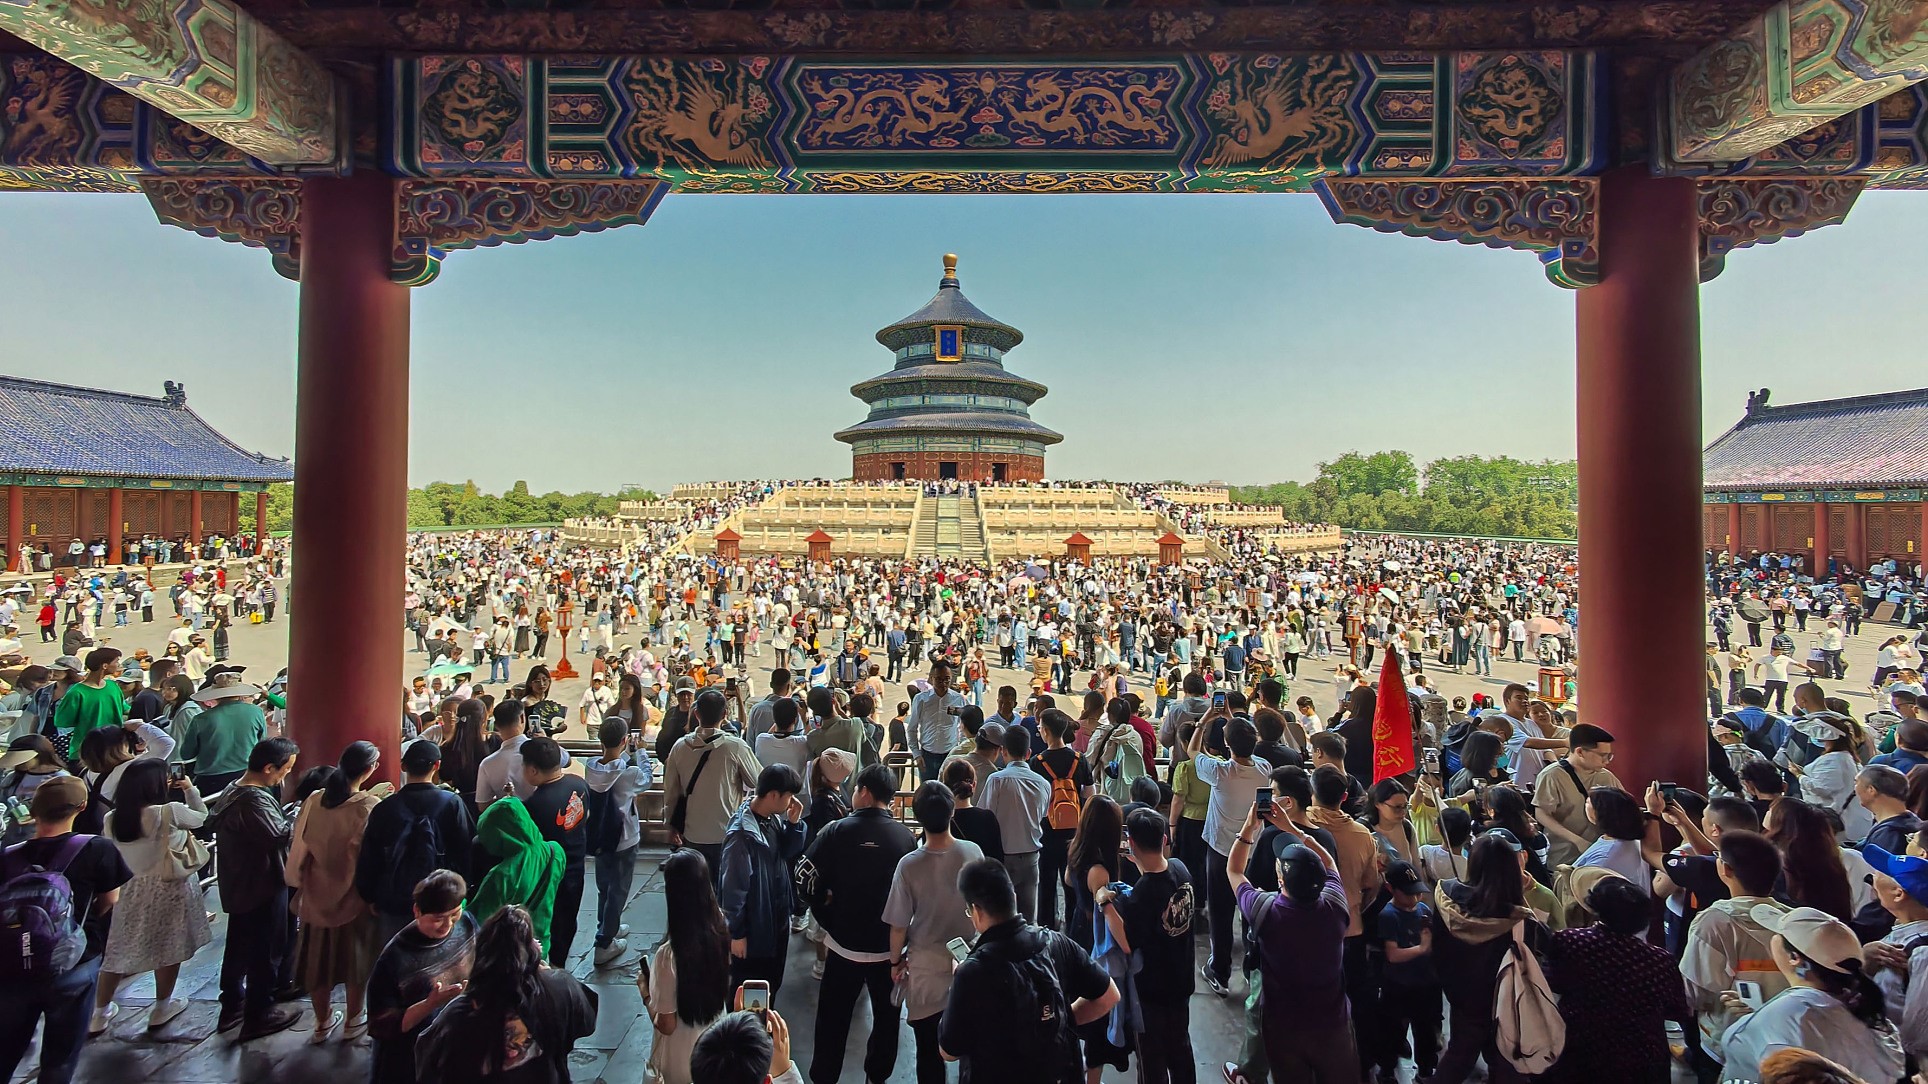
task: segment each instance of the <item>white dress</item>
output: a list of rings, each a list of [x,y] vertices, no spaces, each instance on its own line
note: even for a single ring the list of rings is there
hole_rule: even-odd
[[[127,843],[113,837],[111,813],[107,837],[114,840],[134,877],[120,890],[102,959],[102,971],[118,975],[135,975],[186,961],[211,940],[204,896],[197,875],[179,881],[167,878],[172,866],[161,833],[165,830],[173,842],[183,844],[189,830],[200,827],[206,820],[206,810],[197,792],[188,791],[189,802],[146,807],[142,812],[142,838]],[[163,828],[163,817],[171,827]]]
[[[660,1084],[692,1084],[690,1061],[695,1043],[713,1020],[696,1027],[679,1017],[671,1035],[653,1032],[653,1043],[648,1062],[651,1079]],[[674,1013],[677,1003],[677,981],[675,963],[671,945],[666,942],[657,951],[651,969],[650,1004],[652,1014]]]

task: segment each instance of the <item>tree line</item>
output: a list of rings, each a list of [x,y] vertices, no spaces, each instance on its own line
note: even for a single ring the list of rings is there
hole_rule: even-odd
[[[626,487],[613,494],[585,491],[570,493],[555,491],[534,495],[525,481],[518,481],[500,495],[485,493],[472,481],[457,483],[438,482],[407,490],[407,513],[409,529],[552,523],[571,518],[615,515],[622,500],[655,501],[656,493],[645,489]],[[269,487],[267,515],[269,532],[289,531],[292,527],[293,485],[284,483]],[[254,501],[242,500],[241,531],[247,533],[254,531]]]
[[[1471,455],[1431,460],[1421,469],[1410,452],[1395,450],[1365,454],[1350,452],[1322,464],[1314,481],[1230,487],[1233,501],[1281,507],[1290,520],[1334,523],[1349,529],[1426,532],[1513,537],[1572,539],[1577,535],[1577,463],[1573,460],[1529,460]]]

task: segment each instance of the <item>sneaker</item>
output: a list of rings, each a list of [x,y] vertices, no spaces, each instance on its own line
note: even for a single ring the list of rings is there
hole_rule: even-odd
[[[1222,1072],[1223,1078],[1226,1084],[1248,1084],[1237,1063],[1233,1062],[1223,1063]]]
[[[336,1027],[342,1023],[344,1016],[343,1011],[335,1010],[330,1013],[328,1019],[324,1022],[317,1016],[316,1021],[316,1026],[308,1041],[312,1044],[320,1044],[325,1042]]]
[[[808,927],[808,917],[805,915],[792,916],[790,927],[792,933],[803,933]]]
[[[224,1033],[232,1031],[242,1026],[245,1018],[243,1009],[222,1007],[217,1024],[217,1033]]]
[[[244,1024],[237,1038],[238,1042],[249,1042],[284,1031],[296,1024],[303,1014],[297,1011],[283,1008],[275,1008],[257,1020],[249,1021]]]
[[[170,998],[156,1003],[151,1007],[147,1026],[149,1030],[158,1030],[179,1016],[189,1006],[185,999]]]
[[[621,958],[627,950],[626,940],[619,938],[612,941],[607,945],[594,950],[594,966],[599,969],[605,967]]]
[[[1223,998],[1228,997],[1229,991],[1225,983],[1217,979],[1210,970],[1209,964],[1200,966],[1200,973],[1209,989],[1218,997]]]
[[[813,961],[811,969],[811,978],[821,980],[824,974],[824,961],[820,959]]]
[[[621,940],[626,939],[631,931],[631,927],[625,923],[620,923],[615,934],[615,939]]]
[[[104,1009],[96,1009],[93,1013],[89,1023],[88,1032],[89,1036],[97,1036],[105,1032],[119,1012],[119,1006],[111,1001]]]

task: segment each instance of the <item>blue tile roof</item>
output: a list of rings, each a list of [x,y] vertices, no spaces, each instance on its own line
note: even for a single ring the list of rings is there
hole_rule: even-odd
[[[1711,490],[1807,487],[1911,486],[1928,484],[1928,389],[1774,406],[1755,406],[1741,421],[1706,448],[1703,457],[1704,487]]]
[[[959,281],[952,268],[948,268],[940,282],[938,292],[926,305],[910,315],[878,331],[875,339],[884,345],[896,350],[913,339],[927,338],[922,332],[935,325],[957,325],[990,333],[987,339],[1002,349],[1008,349],[1022,343],[1023,335],[1019,330],[988,315],[963,295]]]
[[[1063,436],[1025,416],[1011,413],[972,411],[951,411],[938,408],[930,409],[885,418],[869,419],[835,433],[835,439],[847,443],[868,437],[890,434],[929,433],[951,436],[988,435],[1017,437],[1055,445],[1063,440]]]
[[[186,405],[184,390],[169,382],[169,396],[150,397],[0,375],[0,472],[251,482],[281,482],[293,480],[292,464],[244,450],[217,432]]]

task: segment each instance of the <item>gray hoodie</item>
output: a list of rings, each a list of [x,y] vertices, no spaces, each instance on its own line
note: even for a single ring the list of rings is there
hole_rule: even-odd
[[[638,751],[621,753],[615,760],[592,759],[584,763],[584,779],[591,791],[610,794],[614,807],[620,811],[623,821],[618,851],[634,848],[640,843],[640,824],[635,804],[636,796],[650,787],[653,777],[653,765],[646,754]]]

